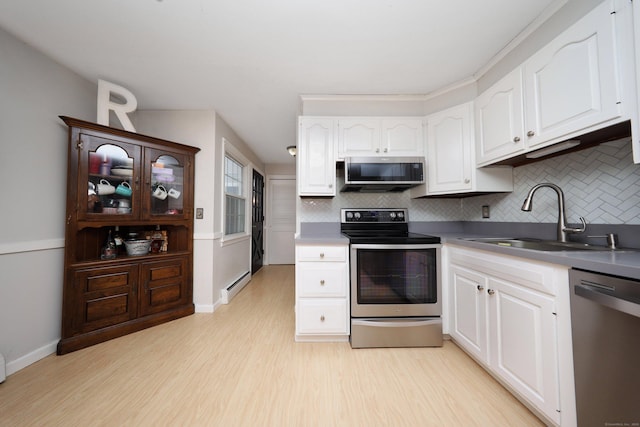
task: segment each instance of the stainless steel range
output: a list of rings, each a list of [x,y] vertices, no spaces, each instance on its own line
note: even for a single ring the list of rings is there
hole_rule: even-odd
[[[341,232],[350,238],[351,333],[351,344],[352,348],[375,347],[417,347],[442,345],[442,314],[440,268],[440,237],[408,233],[408,213],[406,209],[341,209]]]

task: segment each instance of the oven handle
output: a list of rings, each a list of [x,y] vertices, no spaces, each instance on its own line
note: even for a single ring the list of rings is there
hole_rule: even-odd
[[[364,326],[377,327],[412,327],[428,325],[433,323],[437,323],[441,322],[441,318],[433,318],[435,319],[417,320],[408,320],[404,319],[398,320],[377,320],[369,319],[365,320],[357,319],[352,319],[352,325]]]
[[[443,246],[440,244],[350,244],[351,248],[356,249],[374,249],[378,250],[393,249],[438,249]]]

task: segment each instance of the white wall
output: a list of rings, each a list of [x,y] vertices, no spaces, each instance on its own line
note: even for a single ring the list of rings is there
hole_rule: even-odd
[[[202,150],[196,155],[195,178],[195,208],[204,208],[204,219],[195,220],[194,239],[194,302],[198,312],[212,312],[220,303],[220,291],[233,282],[250,269],[250,237],[231,243],[223,243],[222,204],[223,138],[233,145],[258,169],[262,171],[264,166],[244,142],[222,118],[214,111],[138,111],[134,114],[133,121],[138,132],[181,143],[198,147]]]
[[[64,234],[66,201],[67,127],[57,116],[64,115],[95,122],[97,84],[87,81],[0,29],[0,152],[0,180],[3,184],[2,203],[0,214],[0,349],[7,361],[7,373],[11,374],[53,352],[60,337],[63,271]]]
[[[137,111],[133,116],[133,122],[137,132],[201,148],[196,155],[195,166],[195,186],[194,203],[196,208],[202,208],[204,213],[203,218],[194,220],[194,302],[197,312],[213,312],[219,296],[214,294],[213,287],[214,280],[213,275],[214,216],[215,206],[213,194],[214,184],[217,178],[213,166],[216,159],[215,139],[216,115],[214,111]]]
[[[223,138],[243,155],[250,162],[250,166],[265,176],[265,166],[220,115],[216,115],[216,162],[214,166],[217,177],[215,186],[214,201],[217,207],[214,213],[214,232],[218,238],[214,248],[213,256],[215,261],[214,282],[213,289],[215,295],[219,295],[220,291],[237,280],[246,273],[251,271],[251,242],[250,229],[246,230],[250,234],[245,238],[231,242],[224,242],[222,237],[224,232],[222,216],[223,189],[222,176],[224,169],[224,156],[222,142]]]

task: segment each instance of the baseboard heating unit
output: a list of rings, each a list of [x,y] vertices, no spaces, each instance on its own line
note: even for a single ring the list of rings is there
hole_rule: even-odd
[[[247,271],[231,284],[221,291],[221,300],[223,304],[228,304],[246,285],[250,280],[250,273],[251,272]]]

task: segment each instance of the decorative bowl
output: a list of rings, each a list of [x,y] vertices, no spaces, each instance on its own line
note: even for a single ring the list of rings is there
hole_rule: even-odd
[[[150,246],[152,241],[147,239],[143,239],[139,240],[125,240],[125,244],[127,255],[131,256],[144,255],[149,254]]]

